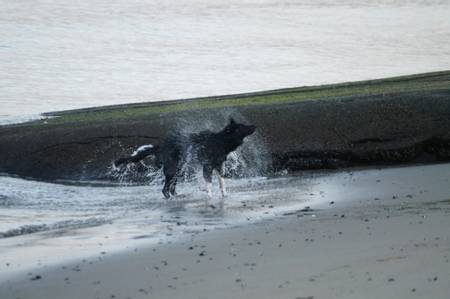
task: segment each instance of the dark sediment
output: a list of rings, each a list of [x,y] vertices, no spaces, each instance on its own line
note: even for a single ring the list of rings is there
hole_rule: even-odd
[[[407,83],[416,87],[422,83],[423,88],[406,89],[382,88],[368,92],[359,92],[355,95],[333,96],[333,91],[341,85],[322,87],[328,93],[326,97],[315,97],[297,101],[294,94],[292,101],[253,103],[254,94],[208,99],[203,99],[200,106],[198,102],[187,108],[152,112],[153,107],[158,109],[168,103],[139,104],[135,106],[148,108],[149,113],[133,115],[123,106],[51,114],[61,117],[51,120],[0,127],[0,172],[41,179],[106,179],[108,168],[113,160],[131,148],[146,143],[158,144],[169,132],[193,123],[200,129],[205,121],[224,125],[228,115],[235,115],[257,126],[259,135],[263,139],[271,158],[273,171],[336,168],[385,164],[442,162],[450,160],[450,71],[396,79],[391,85]],[[371,88],[381,81],[354,83],[359,88],[366,86]],[[240,100],[240,104],[226,104],[229,98]],[[115,112],[117,116],[101,118],[105,112]],[[70,117],[78,115],[89,115],[87,119]],[[278,92],[292,93],[292,89]],[[436,87],[436,82],[443,83]]]

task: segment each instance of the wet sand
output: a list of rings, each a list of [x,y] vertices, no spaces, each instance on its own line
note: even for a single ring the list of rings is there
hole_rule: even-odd
[[[349,178],[344,182],[323,185],[324,200],[311,204],[310,209],[294,210],[260,222],[193,234],[189,238],[154,246],[141,246],[119,253],[100,252],[91,258],[52,266],[46,265],[34,270],[12,276],[0,284],[0,298],[239,298],[448,298],[450,270],[450,210],[448,164],[435,166],[399,168],[348,173]]]

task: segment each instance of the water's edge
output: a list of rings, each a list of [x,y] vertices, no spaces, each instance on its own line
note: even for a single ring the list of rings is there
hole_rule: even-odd
[[[111,179],[110,172],[111,162],[119,156],[133,151],[136,146],[150,143],[156,145],[171,131],[196,132],[206,129],[216,131],[221,129],[231,116],[239,121],[256,125],[258,133],[245,141],[242,156],[246,158],[246,169],[255,168],[255,164],[265,164],[268,172],[291,171],[310,169],[335,169],[358,166],[445,162],[450,160],[450,117],[450,72],[438,72],[390,79],[275,91],[239,96],[193,100],[186,102],[140,104],[52,114],[52,118],[26,124],[0,127],[0,172],[40,179],[55,180],[59,179],[92,180]]]

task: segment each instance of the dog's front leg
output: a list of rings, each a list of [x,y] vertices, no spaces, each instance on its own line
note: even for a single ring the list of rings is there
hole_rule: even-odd
[[[207,207],[209,207],[212,199],[212,169],[210,166],[206,165],[204,165],[203,168],[203,176],[206,182],[207,192],[207,198],[205,203]]]
[[[224,204],[224,200],[226,195],[226,191],[224,178],[222,174],[219,174],[219,182],[221,194],[221,200],[220,204],[223,209]]]
[[[211,202],[212,198],[212,182],[208,182],[206,183],[207,191],[207,196],[206,205],[209,206]]]

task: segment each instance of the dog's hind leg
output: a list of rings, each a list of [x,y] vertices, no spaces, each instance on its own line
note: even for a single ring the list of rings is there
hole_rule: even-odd
[[[176,196],[177,194],[175,189],[176,187],[177,180],[178,174],[176,174],[172,179],[169,187],[169,191],[172,196]]]
[[[177,171],[176,167],[167,167],[165,165],[163,170],[165,177],[165,181],[164,186],[162,192],[166,199],[170,198],[171,194],[173,195],[175,194],[175,190],[176,178]]]
[[[166,176],[165,181],[165,182],[162,192],[165,198],[168,199],[170,198],[170,191],[171,181],[173,177],[170,177]]]

